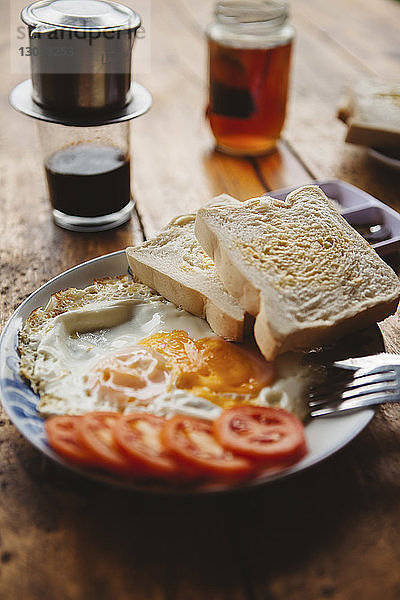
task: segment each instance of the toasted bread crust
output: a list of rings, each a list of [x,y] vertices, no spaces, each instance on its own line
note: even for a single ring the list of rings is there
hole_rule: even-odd
[[[357,233],[345,221],[317,186],[307,186],[291,193],[285,202],[265,198],[248,201],[235,211],[202,209],[197,214],[195,232],[205,251],[210,255],[227,290],[238,298],[240,305],[255,317],[254,336],[263,354],[269,360],[285,350],[306,350],[331,341],[347,333],[383,319],[395,310],[400,294],[400,284],[395,274]],[[313,232],[320,224],[320,232]]]
[[[231,340],[239,341],[243,338],[245,323],[245,312],[239,305],[235,298],[228,294],[216,272],[215,266],[201,247],[194,234],[195,214],[189,214],[175,218],[153,238],[136,247],[127,248],[126,253],[129,264],[136,278],[147,285],[172,302],[192,313],[207,320],[211,328],[216,334]],[[224,206],[239,202],[229,196],[221,195],[213,200],[209,205],[216,206]]]
[[[218,267],[218,272],[223,279],[224,285],[228,292],[237,299],[241,307],[246,306],[246,312],[256,317],[259,310],[259,290],[246,277],[241,269],[241,265],[236,263],[229,252],[226,252],[224,246],[221,244],[217,234],[213,229],[208,227],[207,223],[203,221],[201,214],[197,214],[195,226],[195,233],[197,238],[202,241],[201,243],[204,250]]]
[[[226,307],[219,306],[209,298],[198,290],[169,275],[153,266],[148,265],[143,262],[143,258],[137,261],[132,249],[127,248],[127,257],[129,264],[137,279],[144,283],[170,301],[195,315],[206,319],[212,329],[216,334],[231,340],[239,341],[243,338],[244,318],[244,312],[237,315],[228,313]]]
[[[382,149],[391,152],[397,152],[400,142],[400,87],[398,83],[386,81],[363,80],[348,89],[346,97],[342,98],[338,111],[338,117],[346,123],[348,127],[345,142]]]

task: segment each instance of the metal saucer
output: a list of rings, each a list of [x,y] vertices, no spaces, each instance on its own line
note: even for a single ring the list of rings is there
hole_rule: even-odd
[[[21,113],[40,120],[69,126],[84,127],[112,124],[130,120],[138,117],[146,113],[152,106],[152,97],[149,91],[144,87],[137,83],[133,83],[130,90],[132,99],[124,108],[116,113],[106,113],[102,112],[78,115],[63,115],[50,111],[36,103],[32,97],[32,83],[30,78],[16,86],[10,94],[9,99],[11,106]]]

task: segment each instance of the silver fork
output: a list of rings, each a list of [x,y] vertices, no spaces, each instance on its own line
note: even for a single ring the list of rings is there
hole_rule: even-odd
[[[333,381],[329,379],[325,383],[311,390],[309,404],[311,417],[328,416],[334,416],[348,411],[352,411],[388,402],[400,402],[400,356],[385,354],[377,355],[333,363],[333,367],[339,368],[338,375]]]

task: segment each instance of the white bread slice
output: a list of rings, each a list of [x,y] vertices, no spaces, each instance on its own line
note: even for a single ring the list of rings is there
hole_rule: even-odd
[[[349,89],[346,97],[341,101],[341,105],[338,110],[338,117],[346,123],[348,128],[345,140],[347,142],[376,148],[397,153],[400,145],[400,84],[391,82],[363,80]]]
[[[394,272],[343,218],[318,186],[307,186],[294,191],[283,201],[267,197],[252,199],[230,208],[201,208],[197,214],[195,232],[206,253],[211,257],[227,290],[236,297],[243,308],[256,317],[254,331],[256,342],[267,360],[273,359],[278,352],[313,348],[331,341],[352,330],[363,327],[382,319],[395,310],[400,294],[400,283]]]
[[[175,304],[196,315],[205,318],[215,333],[231,340],[242,340],[246,313],[225,289],[210,258],[203,251],[194,234],[195,213],[175,218],[153,238],[135,247],[126,248],[127,259],[135,277]],[[225,194],[213,199],[211,205],[241,204],[237,200]]]

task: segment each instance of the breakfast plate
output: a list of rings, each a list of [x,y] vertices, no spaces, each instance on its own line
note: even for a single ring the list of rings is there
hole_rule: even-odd
[[[264,485],[302,471],[320,462],[342,448],[360,433],[373,417],[374,413],[373,409],[368,409],[338,417],[316,419],[306,423],[305,429],[309,452],[301,461],[290,467],[262,474],[253,479],[235,485],[223,483],[205,483],[188,488],[176,487],[158,483],[127,480],[115,475],[107,474],[96,470],[78,467],[64,460],[50,448],[47,442],[44,427],[44,420],[37,411],[38,397],[19,373],[18,333],[27,318],[35,308],[46,305],[50,296],[58,291],[71,287],[81,288],[91,284],[96,279],[127,274],[127,263],[124,250],[94,259],[72,268],[49,281],[29,296],[16,310],[6,325],[0,341],[0,389],[2,404],[10,419],[23,436],[45,455],[68,468],[76,471],[90,478],[114,485],[140,491],[168,494],[197,493],[195,494],[222,492]]]
[[[396,170],[400,170],[400,162],[399,158],[386,154],[381,151],[377,149],[372,148],[368,148],[368,153],[370,157],[380,164],[391,168]]]

